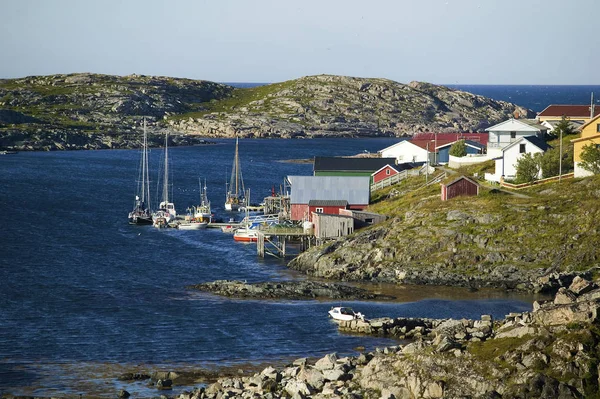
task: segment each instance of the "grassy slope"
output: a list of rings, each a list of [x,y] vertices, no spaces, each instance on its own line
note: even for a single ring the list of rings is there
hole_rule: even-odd
[[[600,246],[600,238],[597,221],[600,217],[600,177],[564,180],[560,183],[552,183],[521,190],[518,194],[525,194],[528,198],[522,198],[488,187],[482,187],[479,197],[463,197],[444,202],[439,198],[440,188],[438,184],[418,189],[424,182],[422,177],[376,193],[370,210],[388,215],[390,219],[384,224],[390,231],[386,245],[394,245],[392,240],[399,236],[422,236],[425,229],[429,238],[426,248],[411,248],[407,239],[396,238],[399,254],[414,252],[412,265],[444,263],[467,268],[479,263],[486,264],[486,255],[496,251],[504,257],[504,261],[519,267],[531,268],[555,266],[561,269],[585,269],[599,264],[597,250]],[[472,219],[460,222],[447,220],[448,211],[459,210]],[[405,191],[404,195],[393,198],[387,198],[391,190]],[[454,246],[456,252],[449,254],[447,246]],[[447,230],[451,230],[454,234],[446,235]],[[376,230],[382,226],[373,226]]]

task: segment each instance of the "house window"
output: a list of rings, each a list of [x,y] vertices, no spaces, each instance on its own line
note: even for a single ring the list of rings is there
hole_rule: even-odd
[[[525,153],[526,151],[526,144],[520,144],[519,147],[519,153]]]
[[[366,218],[365,221],[365,223],[369,224],[373,224],[374,219],[372,218]]]
[[[511,131],[510,133],[510,137],[511,139],[515,139],[516,137],[516,131]]]
[[[388,168],[386,171],[386,175],[390,175],[390,171]]]
[[[323,208],[316,208],[315,211],[317,213],[323,213]]]
[[[600,132],[600,123],[598,124],[597,125],[597,132]]]

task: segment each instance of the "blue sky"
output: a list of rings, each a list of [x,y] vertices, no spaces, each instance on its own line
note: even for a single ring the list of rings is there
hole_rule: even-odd
[[[596,15],[600,15],[600,1],[593,0],[404,0],[181,0],[0,0],[2,19],[0,26],[0,79],[60,73],[89,72],[122,75],[133,74],[158,75],[226,82],[276,82],[317,74],[327,74],[386,78],[405,83],[415,80],[444,84],[600,84],[597,67],[600,63]]]

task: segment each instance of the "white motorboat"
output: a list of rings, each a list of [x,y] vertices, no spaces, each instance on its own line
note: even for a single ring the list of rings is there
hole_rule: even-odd
[[[364,316],[360,312],[356,313],[351,308],[347,307],[332,307],[328,312],[329,316],[335,320],[342,321],[349,321],[357,319],[364,320]]]
[[[208,222],[204,221],[191,220],[189,221],[184,221],[180,223],[177,224],[177,228],[181,230],[198,230],[206,228],[208,224]]]

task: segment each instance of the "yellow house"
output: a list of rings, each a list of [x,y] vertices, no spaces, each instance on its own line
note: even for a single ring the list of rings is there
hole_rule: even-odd
[[[574,144],[574,173],[575,177],[582,177],[591,175],[591,172],[585,170],[579,166],[581,159],[581,153],[584,146],[592,144],[593,145],[600,146],[600,115],[597,115],[581,127],[581,137],[570,141]]]

